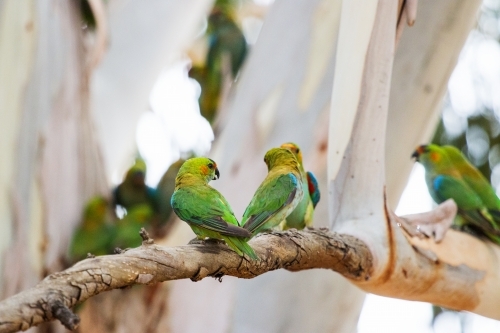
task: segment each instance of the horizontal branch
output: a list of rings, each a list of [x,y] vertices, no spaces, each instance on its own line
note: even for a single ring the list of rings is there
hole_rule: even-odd
[[[75,329],[80,319],[68,309],[104,291],[121,288],[137,284],[151,284],[165,281],[189,278],[195,282],[207,277],[213,277],[220,280],[225,274],[240,278],[253,278],[269,271],[283,268],[292,271],[320,268],[333,270],[354,281],[368,280],[372,269],[372,256],[367,246],[355,237],[331,232],[323,229],[311,229],[302,231],[293,230],[261,234],[249,242],[261,260],[253,261],[239,256],[222,243],[210,242],[174,247],[162,247],[154,244],[143,234],[143,246],[114,255],[101,256],[84,260],[62,272],[51,274],[36,286],[0,302],[0,333],[13,332],[24,330],[43,322],[58,319],[69,329]]]

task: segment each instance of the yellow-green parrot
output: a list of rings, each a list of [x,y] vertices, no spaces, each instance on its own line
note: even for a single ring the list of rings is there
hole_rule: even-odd
[[[113,253],[113,245],[112,243],[116,230],[110,222],[110,213],[108,201],[104,197],[97,196],[90,199],[84,207],[82,219],[81,223],[74,233],[71,243],[69,253],[71,262],[75,262],[86,258],[88,253],[95,255],[103,255]]]
[[[493,241],[500,244],[500,229],[480,196],[464,179],[461,170],[456,167],[452,162],[446,150],[439,146],[434,144],[422,145],[417,148],[412,156],[423,165],[426,171],[426,181],[429,192],[431,196],[437,203],[441,203],[450,198],[454,200],[458,208],[458,214],[462,219],[455,219],[455,225],[462,227],[468,227],[481,234]]]
[[[241,222],[244,228],[251,232],[253,235],[273,228],[279,225],[284,219],[288,217],[302,200],[304,195],[302,184],[302,178],[299,163],[294,155],[290,150],[282,148],[271,148],[265,155],[264,160],[268,168],[268,174],[255,193],[250,203],[245,211]]]
[[[155,211],[156,209],[157,201],[155,189],[149,187],[145,184],[146,170],[147,170],[145,161],[141,158],[137,158],[134,164],[127,172],[122,183],[118,185],[113,192],[114,204],[119,205],[128,210],[136,205],[144,204],[148,204],[152,206]]]
[[[316,179],[313,173],[309,172],[306,173],[303,166],[302,157],[302,153],[299,147],[294,143],[289,142],[281,145],[281,147],[290,150],[295,156],[299,163],[302,180],[302,189],[304,193],[303,199],[300,202],[290,215],[280,224],[283,231],[291,228],[302,229],[307,226],[312,226],[314,209],[319,201],[320,195],[318,184]]]
[[[252,259],[258,259],[253,249],[247,244],[247,240],[252,236],[250,232],[240,227],[238,222],[229,204],[223,196],[216,190],[208,185],[209,181],[217,179],[220,175],[216,163],[211,159],[204,157],[196,157],[187,160],[181,167],[176,178],[175,185],[175,190],[172,196],[171,203],[173,209],[180,219],[188,223],[198,238],[202,240],[209,238],[222,240],[240,256],[247,255]]]

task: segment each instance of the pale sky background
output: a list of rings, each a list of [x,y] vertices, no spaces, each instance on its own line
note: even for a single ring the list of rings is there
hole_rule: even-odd
[[[184,153],[194,152],[198,155],[203,155],[209,152],[214,136],[209,124],[200,114],[197,100],[200,93],[199,83],[187,76],[189,60],[181,60],[160,74],[150,97],[151,110],[142,116],[137,129],[137,142],[139,150],[148,165],[147,183],[152,186],[156,185],[165,170]],[[443,109],[443,117],[446,130],[449,136],[461,135],[467,128],[467,117],[474,114],[484,105],[494,110],[496,116],[500,119],[500,46],[496,41],[477,32],[472,32],[469,37],[449,82],[448,102]],[[399,300],[372,295],[368,295],[365,302],[358,325],[358,333],[392,332],[419,333],[462,333],[460,322],[464,322],[464,333],[480,333],[500,332],[500,322],[469,313],[445,313],[439,317],[433,330],[431,326],[432,310],[430,305],[426,303]],[[428,193],[424,178],[424,168],[417,164],[414,168],[396,211],[399,216],[431,210],[434,204]],[[473,129],[466,135],[471,157],[480,160],[488,157],[489,138],[479,131]],[[499,193],[500,187],[500,165],[496,166],[492,173],[492,180]],[[252,42],[256,41],[256,34],[255,30],[247,32]],[[269,4],[274,0],[253,0],[258,3]],[[260,27],[259,22],[249,22],[247,26]],[[498,1],[489,0],[489,6],[498,6]]]

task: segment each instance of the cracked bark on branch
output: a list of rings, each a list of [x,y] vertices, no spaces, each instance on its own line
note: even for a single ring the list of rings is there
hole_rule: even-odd
[[[367,246],[354,237],[316,229],[301,231],[274,232],[257,236],[250,243],[261,259],[257,261],[250,261],[239,256],[224,245],[216,243],[197,244],[167,248],[151,244],[151,240],[143,235],[143,246],[119,254],[89,258],[64,271],[50,275],[34,287],[0,302],[0,332],[4,333],[27,329],[43,322],[58,319],[69,329],[74,329],[78,323],[78,318],[69,311],[70,307],[102,292],[138,284],[151,284],[165,281],[189,278],[195,282],[206,277],[222,278],[225,274],[241,278],[252,278],[270,271],[283,268],[292,271],[320,268],[336,271],[354,281],[363,281],[369,279],[372,266],[372,256]]]

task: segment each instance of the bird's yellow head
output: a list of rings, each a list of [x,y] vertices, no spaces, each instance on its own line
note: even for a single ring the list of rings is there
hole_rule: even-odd
[[[216,162],[211,159],[204,157],[195,157],[185,161],[179,170],[176,180],[176,183],[185,176],[189,175],[207,182],[218,179],[220,175]]]
[[[297,159],[293,153],[290,150],[282,148],[273,148],[266,152],[264,157],[264,161],[266,164],[269,170],[277,166],[282,166],[286,165],[290,166],[299,171],[299,164]]]
[[[290,150],[295,156],[298,162],[302,165],[302,152],[298,146],[297,144],[290,142],[286,143],[285,143],[280,146],[282,148]]]
[[[128,170],[126,174],[125,179],[131,182],[133,185],[138,186],[144,186],[145,184],[145,178],[147,169],[145,161],[141,158],[136,158],[134,165]]]

